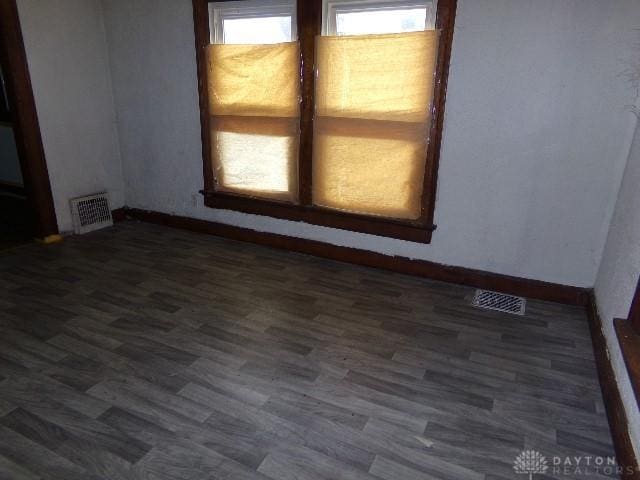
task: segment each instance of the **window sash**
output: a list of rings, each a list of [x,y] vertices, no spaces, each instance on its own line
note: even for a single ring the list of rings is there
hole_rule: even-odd
[[[204,189],[205,205],[214,208],[227,209],[353,231],[429,244],[435,225],[433,225],[436,183],[449,61],[455,17],[456,0],[439,0],[436,23],[439,40],[433,105],[431,111],[430,129],[423,189],[421,215],[417,220],[402,220],[376,217],[333,210],[312,205],[312,167],[314,96],[315,86],[314,69],[315,38],[322,32],[322,0],[297,0],[297,29],[301,48],[302,66],[302,104],[300,124],[301,131],[299,165],[299,181],[300,205],[292,205],[277,201],[257,199],[231,193],[215,191],[210,151],[211,144],[210,120],[207,111],[208,99],[205,48],[210,43],[209,0],[193,0],[194,10],[202,130]]]

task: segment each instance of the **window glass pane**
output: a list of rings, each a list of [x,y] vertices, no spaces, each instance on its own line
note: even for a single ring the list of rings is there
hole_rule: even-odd
[[[314,139],[313,188],[313,197],[315,205],[356,213],[402,219],[417,219],[421,212],[421,198],[426,155],[424,135],[420,136],[420,131],[413,139],[408,136],[399,135],[395,138],[386,132],[394,127],[387,128],[383,125],[379,136],[359,136],[356,132],[352,137],[346,128],[338,133],[333,133],[334,126],[327,122],[327,128],[316,128],[316,135]]]
[[[238,1],[209,2],[209,19],[211,38],[211,44],[271,44],[291,42],[297,40],[297,13],[295,0],[242,0]]]
[[[292,154],[298,143],[294,137],[244,134],[229,132],[217,132],[217,145],[220,158],[219,187],[224,190],[284,197],[289,197],[293,187],[290,183],[292,168]]]
[[[323,10],[322,35],[335,35],[339,36],[400,33],[405,33],[435,29],[437,6],[437,0],[323,0]]]
[[[390,10],[379,10],[361,11],[341,12],[339,10],[336,14],[336,35],[352,35],[397,33],[419,31],[425,30],[425,24],[427,13],[427,8],[421,8]]]
[[[272,17],[242,18],[224,19],[223,26],[224,44],[267,44],[282,43],[292,41],[292,20],[291,16],[274,16]]]

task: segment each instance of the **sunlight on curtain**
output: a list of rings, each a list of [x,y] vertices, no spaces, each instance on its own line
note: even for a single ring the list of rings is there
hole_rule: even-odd
[[[300,105],[299,42],[281,43],[282,44],[258,45],[214,44],[207,47],[209,90],[209,112],[211,116],[212,144],[212,159],[218,190],[293,202],[297,200],[297,175]]]
[[[430,112],[434,83],[435,58],[437,50],[437,35],[434,30],[410,33],[352,36],[321,36],[317,38],[316,118],[314,132],[313,177],[313,200],[316,205],[358,213],[403,219],[416,219],[420,216]]]

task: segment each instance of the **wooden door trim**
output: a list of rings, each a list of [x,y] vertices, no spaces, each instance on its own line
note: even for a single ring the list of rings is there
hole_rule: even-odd
[[[0,60],[2,64],[11,113],[11,118],[27,196],[35,213],[34,226],[36,237],[47,238],[59,233],[48,172],[34,97],[17,7],[15,0],[1,0],[0,5]]]

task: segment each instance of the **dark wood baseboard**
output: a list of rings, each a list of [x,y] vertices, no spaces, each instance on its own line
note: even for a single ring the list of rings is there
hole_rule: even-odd
[[[427,261],[386,255],[364,250],[334,245],[317,241],[258,231],[229,225],[151,211],[137,209],[125,208],[127,216],[143,221],[233,239],[355,264],[384,269],[406,274],[418,276],[440,281],[463,285],[549,301],[573,305],[587,305],[589,300],[589,290],[582,288],[492,273],[466,268],[450,266]]]
[[[597,308],[593,292],[590,296],[590,302],[587,309],[598,374],[618,464],[624,469],[621,478],[631,480],[640,480],[640,471],[631,440],[628,428],[628,421],[619,389],[615,379],[615,375],[611,363],[601,321]]]
[[[631,323],[628,319],[615,319],[614,324],[617,336],[630,380],[639,407],[640,409],[640,333],[636,332]]]
[[[122,208],[115,209],[111,211],[113,222],[116,223],[124,221],[127,217],[126,208],[122,207]]]

